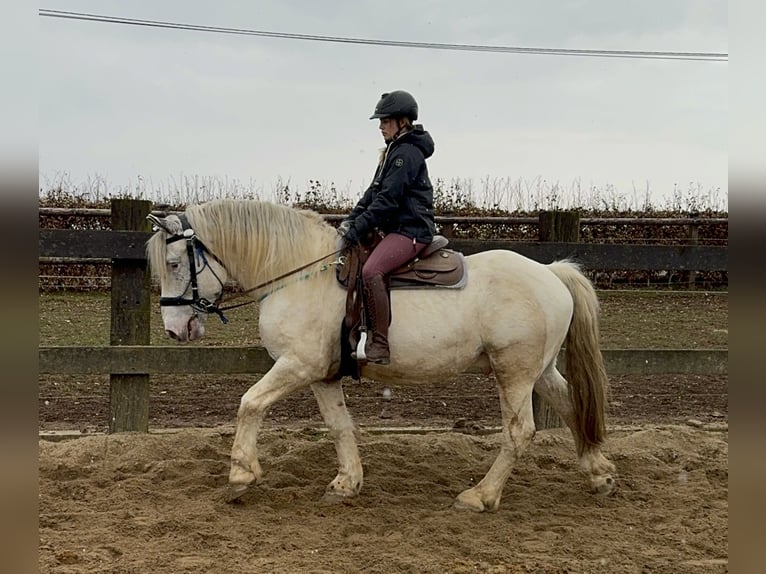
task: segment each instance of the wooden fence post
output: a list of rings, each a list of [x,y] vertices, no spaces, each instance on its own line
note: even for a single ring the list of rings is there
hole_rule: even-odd
[[[544,242],[555,242],[578,243],[580,239],[580,216],[578,211],[541,211],[539,214],[539,241]]]
[[[147,260],[113,259],[111,269],[111,312],[110,345],[148,345],[150,341],[150,279]],[[110,406],[109,433],[132,431],[148,432],[149,374],[112,374],[110,376]],[[150,224],[146,218],[150,212],[152,203],[148,201],[125,199],[111,199],[111,225],[114,230],[150,231]]]
[[[687,236],[689,245],[698,245],[699,233],[699,225],[695,223],[690,223],[687,227]],[[695,290],[696,286],[696,280],[697,272],[693,269],[685,271],[682,275],[685,283],[690,290]]]
[[[580,216],[578,211],[540,211],[539,216],[539,241],[544,242],[577,243],[580,238]],[[565,425],[557,414],[537,393],[533,392],[533,409],[535,425],[537,429],[559,428]]]

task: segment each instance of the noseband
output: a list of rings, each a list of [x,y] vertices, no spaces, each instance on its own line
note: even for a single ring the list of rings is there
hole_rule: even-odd
[[[194,231],[190,226],[185,216],[180,215],[183,233],[167,238],[166,245],[182,240],[186,240],[186,252],[189,260],[190,276],[189,284],[181,295],[173,297],[160,297],[160,306],[190,306],[195,312],[216,313],[224,324],[228,322],[221,309],[217,305],[220,295],[214,303],[199,295],[197,278],[198,274],[194,255],[196,251],[204,263],[200,273],[207,267],[218,281],[221,286],[221,295],[223,291],[223,283],[209,264],[206,254],[210,256],[223,266],[221,261],[198,239]],[[190,285],[192,293],[192,298],[185,298],[184,294],[188,291]]]

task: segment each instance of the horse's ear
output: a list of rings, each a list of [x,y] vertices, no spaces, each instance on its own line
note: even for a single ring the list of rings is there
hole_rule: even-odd
[[[161,229],[172,235],[178,234],[182,231],[180,221],[176,218],[172,218],[158,217],[150,213],[147,218],[156,228]]]

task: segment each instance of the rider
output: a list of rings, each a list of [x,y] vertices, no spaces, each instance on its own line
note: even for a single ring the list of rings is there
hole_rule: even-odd
[[[390,303],[388,291],[388,274],[415,257],[432,241],[435,231],[432,187],[425,162],[434,152],[434,141],[421,124],[412,124],[418,117],[418,106],[413,96],[405,91],[398,90],[382,94],[370,119],[380,119],[379,128],[386,144],[372,182],[348,217],[339,225],[339,233],[351,244],[371,244],[374,232],[383,237],[364,264],[362,272],[365,299],[372,335],[368,340],[365,350],[368,363],[389,364],[388,328],[390,323]]]

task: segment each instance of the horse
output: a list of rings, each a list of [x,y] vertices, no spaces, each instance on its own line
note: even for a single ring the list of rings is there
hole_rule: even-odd
[[[415,385],[447,379],[476,366],[495,376],[503,420],[500,452],[481,481],[457,495],[453,507],[478,512],[496,510],[513,466],[535,436],[532,402],[533,389],[556,411],[572,432],[579,463],[593,493],[607,495],[615,490],[615,467],[600,450],[604,439],[608,381],[599,345],[598,300],[592,284],[573,261],[563,260],[544,265],[509,250],[489,250],[465,257],[468,277],[463,289],[391,290],[390,365],[362,364],[361,375],[386,384]],[[272,368],[241,396],[231,454],[227,491],[228,501],[236,501],[262,478],[257,438],[265,414],[276,401],[310,385],[333,441],[338,463],[337,476],[326,486],[325,497],[341,501],[359,494],[363,484],[363,471],[355,435],[355,427],[346,405],[338,373],[341,362],[341,326],[345,312],[346,292],[333,273],[343,241],[334,228],[315,212],[262,201],[225,199],[188,206],[184,213],[149,217],[156,230],[147,243],[147,258],[161,286],[161,311],[166,334],[180,343],[202,338],[209,313],[222,314],[221,301],[225,282],[233,281],[251,297],[260,299],[259,330],[263,346],[274,360]],[[565,344],[565,379],[556,367],[557,355]]]

